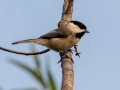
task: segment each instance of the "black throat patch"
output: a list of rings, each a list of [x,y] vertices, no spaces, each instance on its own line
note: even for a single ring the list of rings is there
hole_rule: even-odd
[[[84,32],[80,32],[82,33],[76,33],[75,37],[76,36],[77,39],[78,37],[79,39],[86,33]]]

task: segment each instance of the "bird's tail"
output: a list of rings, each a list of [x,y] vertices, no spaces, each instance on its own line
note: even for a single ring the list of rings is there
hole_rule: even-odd
[[[37,41],[37,39],[26,39],[28,40],[23,40],[11,43],[13,44],[26,43],[36,43]]]

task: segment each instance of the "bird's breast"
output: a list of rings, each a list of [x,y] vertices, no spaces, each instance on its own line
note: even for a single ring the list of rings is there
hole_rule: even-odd
[[[74,37],[74,36],[71,35],[65,38],[54,38],[50,39],[46,46],[51,49],[53,49],[53,50],[58,52],[61,51],[65,51],[69,49],[73,46],[77,44],[79,42],[79,38]]]

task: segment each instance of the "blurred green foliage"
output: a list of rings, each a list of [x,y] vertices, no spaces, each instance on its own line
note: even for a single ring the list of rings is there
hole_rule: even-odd
[[[56,85],[55,80],[50,70],[49,71],[49,66],[51,66],[46,64],[45,66],[46,68],[45,69],[47,70],[45,70],[43,75],[43,69],[41,69],[41,63],[39,57],[37,55],[33,55],[33,61],[35,62],[34,65],[35,63],[35,68],[33,69],[29,66],[19,61],[14,59],[10,59],[8,60],[11,64],[15,65],[15,66],[23,69],[31,75],[32,75],[34,79],[38,81],[39,85],[42,86],[43,89],[41,90],[57,90],[57,89]],[[32,88],[28,87],[30,88],[16,89],[11,89],[14,90],[39,90],[41,89]],[[31,49],[32,52],[35,52],[36,50],[35,51],[34,46],[32,46]]]

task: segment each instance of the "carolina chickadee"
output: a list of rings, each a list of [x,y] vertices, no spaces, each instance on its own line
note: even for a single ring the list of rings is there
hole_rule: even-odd
[[[44,35],[43,35],[40,37],[36,39],[30,39],[19,41],[12,43],[12,44],[27,43],[36,43],[41,45],[44,46],[48,47],[48,48],[58,52],[63,52],[69,49],[73,46],[75,45],[79,42],[81,38],[85,33],[89,33],[90,32],[85,29],[87,29],[85,25],[82,23],[78,21],[71,21],[66,24],[66,25],[59,27],[56,29],[52,31],[51,31],[48,33]]]

